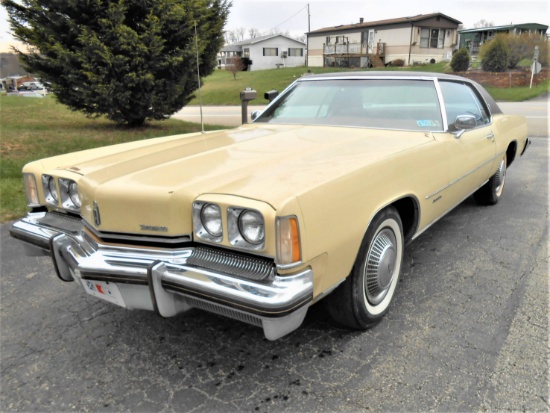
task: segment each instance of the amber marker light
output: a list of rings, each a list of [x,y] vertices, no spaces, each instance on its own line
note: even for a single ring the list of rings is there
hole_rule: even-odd
[[[288,217],[283,217],[278,219],[277,224],[277,259],[279,265],[289,265],[301,262],[301,249],[299,229],[297,218],[293,216]]]
[[[40,204],[38,192],[38,188],[36,183],[36,179],[34,175],[29,173],[23,174],[24,182],[25,190],[26,188],[27,203],[29,207],[35,206],[39,206]]]

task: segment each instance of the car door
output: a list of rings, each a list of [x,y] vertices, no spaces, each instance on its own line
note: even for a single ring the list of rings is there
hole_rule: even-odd
[[[445,145],[448,158],[448,187],[447,196],[451,197],[453,202],[459,203],[487,181],[492,171],[496,152],[496,145],[490,113],[483,100],[472,86],[466,82],[446,81],[440,81],[439,86],[442,94],[449,127],[446,133],[438,134],[436,139]],[[472,122],[471,129],[463,130],[458,130],[455,126],[456,121],[459,116],[469,116]]]

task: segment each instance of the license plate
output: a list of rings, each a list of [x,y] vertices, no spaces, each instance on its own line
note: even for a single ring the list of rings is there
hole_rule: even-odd
[[[82,279],[85,291],[89,294],[93,296],[123,307],[127,307],[126,306],[119,289],[116,284],[107,282],[90,280]]]

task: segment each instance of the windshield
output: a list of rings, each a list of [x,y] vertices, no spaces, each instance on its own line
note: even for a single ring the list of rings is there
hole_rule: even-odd
[[[257,118],[256,122],[287,124],[329,125],[365,127],[374,128],[431,131],[442,131],[443,125],[440,107],[434,82],[430,80],[348,79],[321,79],[310,81],[302,81],[298,82]]]

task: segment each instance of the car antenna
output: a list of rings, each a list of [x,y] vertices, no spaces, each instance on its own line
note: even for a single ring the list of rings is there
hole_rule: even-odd
[[[197,62],[197,75],[199,90],[199,101],[200,111],[201,129],[201,133],[203,134],[205,133],[204,128],[203,118],[202,103],[201,88],[201,84],[199,68],[199,60],[198,41],[197,28],[196,21],[194,21],[195,37],[196,52]]]

